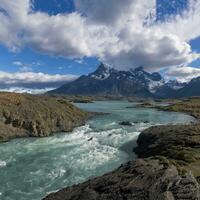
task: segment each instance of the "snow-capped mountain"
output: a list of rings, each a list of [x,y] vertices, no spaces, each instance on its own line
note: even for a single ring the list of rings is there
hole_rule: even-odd
[[[147,87],[151,92],[155,91],[158,87],[162,86],[165,82],[161,75],[160,74],[155,72],[153,73],[152,74],[145,71],[144,71],[142,67],[139,67],[135,69],[131,69],[128,71],[119,71],[112,68],[103,64],[101,64],[97,70],[93,73],[92,73],[88,76],[98,80],[104,80],[112,77],[117,79],[118,80],[122,80],[126,79],[132,82],[134,82],[140,84],[145,87]]]
[[[97,68],[97,69],[96,71],[90,74],[89,73],[89,77],[99,80],[104,80],[108,78],[111,74],[115,72],[115,69],[110,67],[111,66],[109,66],[102,64]]]
[[[141,67],[135,69],[131,69],[127,71],[119,71],[104,64],[101,64],[96,71],[86,76],[82,76],[78,79],[70,83],[68,83],[57,89],[50,92],[51,93],[77,95],[107,95],[130,96],[153,97],[156,90],[160,87],[166,83],[159,73],[151,73],[147,72]]]
[[[175,80],[171,80],[166,83],[164,79],[158,72],[151,73],[147,72],[141,67],[135,69],[131,69],[127,71],[120,71],[108,66],[104,64],[101,64],[96,71],[88,75],[84,75],[72,82],[66,84],[55,90],[48,92],[51,94],[56,94],[79,95],[102,95],[125,96],[150,97],[161,98],[175,98],[193,96],[200,96],[200,77],[192,79],[189,83],[181,83]]]

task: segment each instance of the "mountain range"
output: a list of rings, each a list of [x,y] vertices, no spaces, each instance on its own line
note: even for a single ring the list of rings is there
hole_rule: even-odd
[[[135,69],[131,69],[127,71],[123,71],[117,70],[102,63],[95,72],[91,73],[88,75],[84,75],[73,81],[65,84],[57,89],[47,92],[50,94],[55,94],[78,95],[101,95],[124,96],[151,97],[156,98],[174,98],[194,96],[200,96],[200,77],[193,79],[188,83],[181,83],[175,80],[171,80],[167,82],[164,79],[160,74],[156,72],[152,73],[146,72],[141,66]]]

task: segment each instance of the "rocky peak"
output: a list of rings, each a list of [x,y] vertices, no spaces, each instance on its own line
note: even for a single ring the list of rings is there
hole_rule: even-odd
[[[144,68],[141,66],[136,68],[135,67],[134,71],[144,71]]]
[[[197,78],[193,78],[189,83],[191,83],[200,82],[200,77],[195,77]]]
[[[170,80],[165,84],[172,89],[177,90],[183,88],[186,84],[187,83],[183,83],[176,81],[178,80]]]
[[[153,80],[156,81],[161,81],[163,78],[160,73],[156,72],[155,72],[151,74]]]
[[[107,79],[114,70],[114,69],[109,66],[102,63],[100,65],[95,72],[91,73],[89,76],[96,79],[101,80]]]
[[[145,71],[143,67],[137,67],[139,68],[131,69],[130,68],[130,72],[134,75],[137,76],[141,76],[152,79],[154,81],[159,81],[163,79],[161,75],[159,75],[161,74],[157,72],[151,73],[150,73],[146,71]]]

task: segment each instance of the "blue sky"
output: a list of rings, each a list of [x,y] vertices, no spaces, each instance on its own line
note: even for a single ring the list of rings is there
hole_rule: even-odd
[[[50,52],[49,54],[49,50],[41,50],[41,47],[35,48],[36,44],[23,45],[15,51],[6,42],[2,42],[0,37],[0,71],[11,73],[22,72],[32,72],[37,73],[41,72],[45,74],[49,74],[51,75],[58,74],[62,75],[69,74],[73,74],[78,76],[83,74],[87,74],[95,70],[99,64],[101,59],[97,59],[97,56],[101,58],[102,52],[94,53],[98,56],[92,55],[87,56],[86,52],[84,57],[82,54],[82,49],[79,51],[75,51],[75,54],[81,54],[80,56],[74,56],[77,58],[71,58],[71,56],[65,56],[66,54],[59,55],[60,53]],[[72,14],[77,11],[77,9],[73,0],[50,0],[46,1],[42,0],[34,0],[32,8],[33,12],[39,12],[48,14],[50,18],[50,16]],[[171,1],[165,0],[157,0],[157,21],[163,22],[168,20],[170,16],[180,14],[187,9],[188,4],[188,0],[175,0]],[[93,13],[87,13],[87,6],[81,5],[79,9],[83,9],[82,15],[87,16],[89,23],[95,23],[99,25],[99,16],[97,16]],[[192,52],[200,53],[200,37],[195,37],[195,39],[187,40],[187,43],[191,45]],[[200,64],[200,58],[187,64],[192,67],[199,68]],[[118,60],[113,56],[111,60],[107,55],[104,55],[105,60],[108,61],[112,60],[114,66]],[[125,65],[131,67],[141,62],[137,61],[139,62],[134,62],[132,66],[129,66],[131,62],[123,63],[120,65]],[[6,2],[4,7],[0,8],[0,10],[7,11]],[[29,0],[17,0],[23,2],[27,2]],[[155,68],[156,71],[160,71],[159,68]],[[102,15],[100,19],[104,20]],[[159,63],[160,69],[162,64]],[[98,17],[96,21],[94,21],[96,17]],[[116,7],[117,10],[121,7]],[[75,38],[79,36],[74,35]],[[15,40],[14,43],[18,43]],[[151,70],[154,70],[153,66]],[[91,14],[91,19],[89,18]],[[51,36],[51,31],[49,33]],[[63,44],[64,46],[68,44]],[[127,55],[129,59],[130,56]]]
[[[19,61],[26,65],[30,65],[30,68],[35,72],[41,72],[51,74],[71,74],[78,75],[87,74],[93,72],[98,66],[100,62],[97,58],[93,57],[77,59],[72,59],[62,58],[55,56],[50,56],[46,54],[35,51],[29,48],[24,48],[17,52],[13,52],[8,49],[4,45],[0,44],[0,71],[15,72],[19,71],[21,67],[14,64],[15,61]],[[50,0],[46,1],[42,0],[34,0],[34,10],[48,13],[50,15],[54,15],[62,13],[70,13],[74,11],[74,5],[73,0]],[[31,63],[40,63],[40,65],[35,65]]]
[[[75,11],[74,3],[73,0],[51,0],[47,1],[41,0],[36,0],[34,3],[34,10],[36,11],[40,11],[49,13],[51,15],[59,14],[60,13],[64,13],[68,12],[69,13]]]
[[[16,72],[20,70],[21,66],[17,66],[14,62],[18,61],[25,65],[29,67],[31,71],[37,72],[41,72],[51,74],[73,74],[77,75],[90,73],[90,72],[94,71],[100,62],[96,59],[97,58],[92,57],[81,59],[72,59],[62,58],[54,56],[50,56],[45,54],[34,51],[29,48],[25,48],[23,49],[19,52],[12,52],[8,49],[2,45],[0,45],[0,60],[1,64],[0,69],[1,70],[9,72]]]

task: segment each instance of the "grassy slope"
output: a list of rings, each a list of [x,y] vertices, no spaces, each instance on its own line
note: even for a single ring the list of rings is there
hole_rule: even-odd
[[[53,133],[57,132],[66,131],[71,131],[75,127],[80,125],[84,123],[86,118],[87,118],[89,114],[77,108],[67,101],[61,98],[57,97],[55,98],[51,97],[35,96],[26,94],[4,93],[0,93],[0,141],[6,141],[11,138],[28,136],[35,137],[41,137],[48,136]]]

